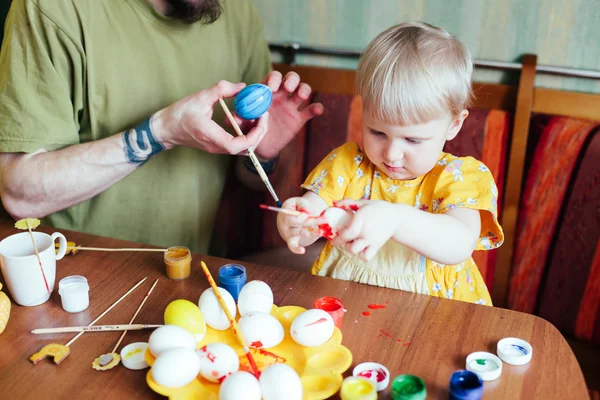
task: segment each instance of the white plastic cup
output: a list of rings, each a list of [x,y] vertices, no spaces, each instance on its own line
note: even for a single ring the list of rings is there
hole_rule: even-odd
[[[54,287],[56,275],[56,261],[62,259],[67,249],[67,241],[63,234],[55,232],[51,235],[41,232],[32,232],[33,237],[38,251],[44,273],[42,274],[29,232],[22,232],[4,238],[0,243],[0,266],[9,291],[14,301],[18,304],[24,306],[34,306],[42,304],[48,300]],[[54,243],[58,237],[61,244],[57,255]],[[48,289],[44,281],[44,274],[47,281]]]
[[[78,313],[88,308],[89,304],[89,286],[86,278],[78,275],[66,277],[59,282],[59,292],[63,309],[68,312],[73,313]]]

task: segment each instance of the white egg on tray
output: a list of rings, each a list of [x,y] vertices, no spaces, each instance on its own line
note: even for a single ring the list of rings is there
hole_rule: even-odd
[[[303,396],[303,391],[301,379],[294,369],[287,365],[278,363],[268,366],[261,374],[259,380],[262,397],[263,400],[302,400]]]
[[[255,377],[254,375],[244,371],[240,371],[226,378],[221,384],[219,390],[219,400],[261,400],[261,393],[259,381]]]
[[[199,299],[199,303],[198,304],[207,325],[216,330],[225,330],[230,327],[230,323],[225,313],[222,309],[218,300],[214,293],[212,288],[207,288],[202,294]],[[219,292],[232,316],[235,318],[237,311],[234,299],[228,291],[220,287],[218,287]]]
[[[221,382],[226,378],[239,370],[239,357],[233,348],[223,343],[211,343],[196,351],[200,361],[200,373],[202,377],[212,382]]]
[[[164,352],[176,348],[184,348],[194,350],[196,349],[196,341],[193,335],[185,329],[175,325],[164,325],[153,331],[149,339],[149,350],[156,358]]]
[[[256,311],[270,313],[273,305],[273,294],[269,285],[262,281],[254,280],[245,284],[241,290],[238,299],[238,309],[241,315]]]
[[[265,312],[252,312],[242,316],[238,322],[239,328],[248,346],[254,348],[263,348],[267,349],[277,346],[284,338],[285,333],[283,327],[277,318]]]
[[[325,311],[318,309],[310,309],[298,315],[294,320],[290,328],[291,335],[294,341],[302,346],[309,347],[314,347],[319,346],[327,342],[332,337],[334,330],[334,322],[330,315]]]
[[[194,380],[198,375],[200,368],[200,361],[195,350],[186,348],[174,348],[166,351],[160,354],[153,363],[151,371],[153,380],[160,385],[170,388],[177,388],[185,386]]]

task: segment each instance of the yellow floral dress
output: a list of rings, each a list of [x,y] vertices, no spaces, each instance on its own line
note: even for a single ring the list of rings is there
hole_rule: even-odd
[[[346,198],[380,200],[412,206],[426,212],[442,214],[454,208],[467,208],[481,210],[481,231],[476,250],[488,250],[498,248],[503,242],[503,232],[497,220],[497,205],[498,191],[491,172],[484,164],[471,157],[457,157],[443,152],[436,165],[427,175],[411,180],[393,180],[369,161],[356,143],[346,143],[333,151],[310,173],[302,187],[317,194],[330,206],[336,201]],[[390,239],[378,252],[374,259],[367,262],[341,248],[326,244],[311,270],[313,274],[373,285],[403,290],[486,305],[492,305],[488,290],[472,257],[456,266],[439,264]]]

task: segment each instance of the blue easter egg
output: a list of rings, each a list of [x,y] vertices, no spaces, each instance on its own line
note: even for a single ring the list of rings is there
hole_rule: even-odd
[[[272,92],[270,88],[263,84],[252,84],[240,91],[236,96],[234,100],[234,109],[238,116],[244,119],[249,120],[257,119],[268,110],[272,102]]]

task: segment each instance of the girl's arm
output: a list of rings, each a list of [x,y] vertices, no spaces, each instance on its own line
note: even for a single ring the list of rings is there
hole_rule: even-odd
[[[331,244],[343,246],[349,251],[367,260],[371,259],[385,242],[391,239],[440,264],[454,265],[464,261],[470,257],[475,248],[480,235],[481,225],[480,211],[466,208],[457,208],[450,210],[444,214],[434,214],[419,210],[406,205],[389,203],[384,201],[361,201],[343,200],[335,206],[357,210],[352,222]]]
[[[301,197],[296,197],[290,198],[283,203],[282,208],[300,211],[306,211],[306,215],[298,216],[292,216],[282,213],[278,214],[277,221],[278,230],[281,236],[287,243],[290,250],[297,254],[305,254],[305,247],[314,243],[321,235],[309,234],[309,230],[305,229],[304,222],[311,216],[319,216],[323,210],[327,208],[327,203],[315,193],[308,191]]]

